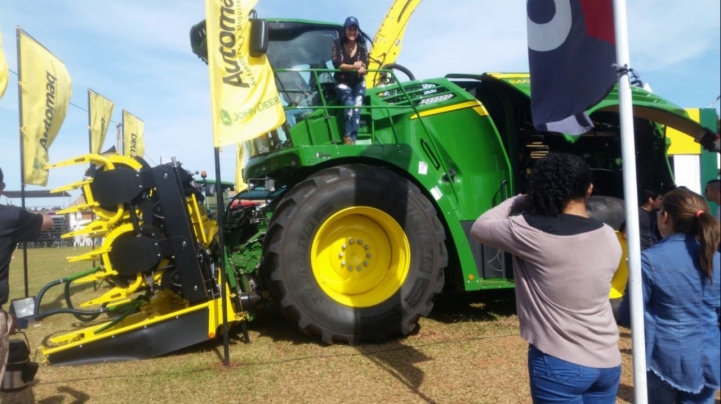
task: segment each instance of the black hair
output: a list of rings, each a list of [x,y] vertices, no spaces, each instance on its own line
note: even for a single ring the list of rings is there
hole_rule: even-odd
[[[529,213],[541,216],[554,217],[562,213],[563,209],[572,201],[585,199],[590,185],[592,176],[590,166],[580,157],[567,154],[551,153],[536,163],[529,178]]]
[[[707,182],[707,185],[713,185],[717,187],[721,187],[721,180],[717,179],[712,179]]]
[[[367,43],[371,43],[372,45],[372,39],[362,30],[357,25],[359,32],[359,37],[356,41],[358,44],[367,48]],[[345,44],[349,41],[346,35],[346,29],[345,27],[341,29],[340,36],[341,43]]]
[[[4,177],[1,167],[0,169],[0,183],[2,183],[4,179]]]
[[[648,200],[648,199],[652,199],[654,200],[662,196],[663,195],[659,192],[653,189],[643,189],[639,194],[639,204],[641,205],[645,204]]]

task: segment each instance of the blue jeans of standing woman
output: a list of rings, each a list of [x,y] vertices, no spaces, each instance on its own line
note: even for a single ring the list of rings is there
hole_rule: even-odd
[[[612,404],[616,402],[616,396],[621,374],[621,366],[610,368],[593,368],[575,364],[544,353],[539,350],[533,345],[529,345],[528,360],[531,394],[534,404],[549,403],[584,404]]]
[[[357,108],[349,108],[344,110],[345,120],[345,143],[355,143],[360,123],[360,106],[362,106],[366,88],[365,80],[362,80],[353,86],[343,83],[336,83],[335,90],[343,106],[350,107],[354,106]]]

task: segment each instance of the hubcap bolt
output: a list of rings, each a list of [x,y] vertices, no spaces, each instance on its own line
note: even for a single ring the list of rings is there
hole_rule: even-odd
[[[372,258],[372,254],[369,253],[365,256],[368,258]]]
[[[366,244],[365,247],[364,245],[365,250],[369,250],[370,248],[370,246]]]
[[[341,246],[344,251],[347,247],[348,246],[344,243],[345,244],[341,244],[343,245]]]
[[[346,263],[343,259],[341,262],[341,266],[345,266]]]
[[[348,243],[352,245],[353,243],[354,245],[354,241],[352,238],[348,240]]]
[[[359,271],[363,270],[362,269],[362,267],[361,266],[357,266],[356,270]]]
[[[339,258],[342,258],[343,257],[343,253],[341,251],[339,254]]]
[[[369,266],[369,262],[368,261],[364,261],[364,266],[367,266],[365,267]]]
[[[361,239],[359,239],[358,242],[359,245],[363,245],[363,240]]]

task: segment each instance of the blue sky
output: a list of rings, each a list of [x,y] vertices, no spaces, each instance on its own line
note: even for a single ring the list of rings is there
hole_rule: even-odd
[[[36,0],[1,0],[0,5],[0,29],[3,35],[3,47],[10,69],[16,71],[15,25],[20,26],[64,61],[73,79],[73,103],[87,109],[87,89],[91,88],[116,102],[113,120],[120,122],[123,108],[145,121],[146,152],[152,164],[175,155],[187,169],[214,171],[207,67],[190,52],[188,32],[191,26],[204,18],[204,0],[153,1],[135,0],[93,2],[74,0],[52,2]],[[707,107],[721,92],[719,0],[635,0],[629,2],[628,15],[632,66],[656,93],[684,107]],[[494,71],[527,71],[525,1],[453,0],[424,0],[417,8],[409,24],[399,62],[413,71],[418,78],[430,78],[452,72],[478,73]],[[393,0],[348,1],[344,0],[259,0],[256,9],[260,17],[298,18],[342,23],[346,16],[355,15],[363,28],[372,38]],[[0,102],[0,167],[4,169],[8,189],[19,189],[19,163],[17,77],[11,74],[7,92]],[[88,147],[87,113],[72,106],[50,152],[51,161],[58,161],[85,153]],[[48,189],[82,178],[82,167],[51,170]],[[226,148],[221,158],[224,179],[234,179],[234,148]],[[115,143],[114,124],[109,131],[104,150]],[[46,205],[52,201],[28,200],[30,206]],[[27,189],[43,189],[29,185]]]

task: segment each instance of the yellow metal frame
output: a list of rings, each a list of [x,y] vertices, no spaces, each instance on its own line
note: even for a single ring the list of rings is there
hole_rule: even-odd
[[[207,310],[209,319],[207,331],[209,340],[215,338],[217,331],[222,324],[222,307],[220,298],[214,299],[204,303],[189,306],[188,302],[172,292],[161,291],[156,293],[150,303],[140,307],[138,312],[130,315],[110,328],[103,330],[111,321],[98,324],[79,330],[51,338],[48,342],[49,346],[42,346],[41,350],[44,358],[51,363],[53,354],[108,338],[112,338],[127,333],[143,329],[162,322],[172,320],[197,311]],[[231,300],[236,297],[226,287],[227,324],[248,320],[248,313],[241,310],[237,312]]]
[[[369,56],[369,61],[368,70],[374,70],[381,69],[383,66],[394,63],[397,59],[400,52],[405,31],[408,22],[415,8],[420,4],[421,0],[395,0],[385,17],[374,38],[372,47]],[[380,82],[380,72],[366,74],[366,85],[369,89],[375,86]]]
[[[155,292],[150,301],[139,306],[137,312],[128,315],[116,324],[111,320],[49,339],[48,346],[40,347],[46,360],[55,353],[141,329],[195,312],[203,310],[208,310],[208,339],[214,338],[218,329],[222,324],[221,298],[217,298],[203,303],[190,306],[188,302],[173,292],[164,289]],[[85,204],[65,209],[63,213],[79,212],[88,209],[97,215],[97,219],[82,229],[64,234],[64,239],[80,235],[89,235],[93,237],[105,237],[101,246],[85,254],[67,258],[71,262],[100,260],[102,269],[72,281],[79,284],[102,281],[120,275],[113,267],[109,256],[114,242],[121,236],[135,230],[130,220],[130,214],[124,208],[123,204],[119,204],[116,212],[105,211],[94,198],[91,187],[92,179],[87,179],[63,186],[51,191],[56,192],[73,190],[82,188],[87,199]],[[124,309],[120,305],[131,304],[139,292],[148,291],[148,282],[141,273],[137,273],[135,278],[127,287],[115,286],[97,298],[89,300],[78,306],[86,308],[93,306],[114,307],[120,312]],[[216,222],[208,218],[206,208],[199,203],[194,194],[185,199],[191,218],[193,231],[198,242],[207,249],[216,237],[219,230]],[[131,157],[115,155],[109,156],[89,154],[51,165],[47,168],[54,168],[93,163],[100,167],[112,170],[120,164],[138,171],[142,168],[141,164]],[[229,323],[247,320],[250,316],[239,307],[237,311],[232,301],[237,298],[226,286],[226,301]],[[161,285],[164,270],[153,271],[153,284]],[[159,269],[167,266],[169,260],[165,259],[159,263]],[[219,269],[220,275],[225,273]]]
[[[437,108],[432,109],[425,111],[420,112],[411,116],[410,119],[412,120],[420,118],[449,112],[457,110],[473,108],[479,115],[484,116],[488,115],[488,114],[484,106],[478,101],[467,101],[456,104],[448,106]]]

